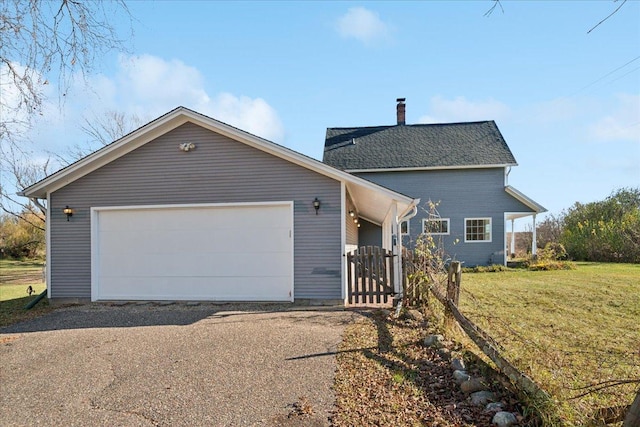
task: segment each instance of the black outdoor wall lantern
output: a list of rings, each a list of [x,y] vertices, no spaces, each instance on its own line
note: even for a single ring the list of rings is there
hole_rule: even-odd
[[[315,210],[316,214],[317,215],[320,208],[320,200],[316,197],[313,202],[313,206]]]
[[[73,214],[73,210],[67,205],[63,210],[63,212],[66,216],[67,217],[67,221],[69,221],[70,218]]]

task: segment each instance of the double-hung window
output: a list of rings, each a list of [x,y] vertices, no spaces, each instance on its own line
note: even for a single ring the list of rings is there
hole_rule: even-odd
[[[491,242],[492,238],[492,231],[491,218],[465,218],[465,242]]]
[[[423,221],[423,233],[427,234],[438,235],[450,235],[450,222],[449,218],[435,218],[429,219],[425,218]]]

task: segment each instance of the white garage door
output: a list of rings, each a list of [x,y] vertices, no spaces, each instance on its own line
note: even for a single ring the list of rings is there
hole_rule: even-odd
[[[220,205],[172,206],[133,208],[92,208],[92,300],[206,300],[229,301],[293,301],[293,202],[280,203]]]

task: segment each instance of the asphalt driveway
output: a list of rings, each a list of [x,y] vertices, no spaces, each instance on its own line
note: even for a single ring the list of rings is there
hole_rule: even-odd
[[[331,388],[335,369],[335,352],[345,326],[355,314],[341,310],[305,309],[288,306],[233,306],[204,304],[199,306],[177,305],[164,306],[148,305],[106,306],[92,305],[64,308],[37,319],[0,329],[0,425],[133,426],[200,425],[225,426],[327,425],[334,399]],[[287,418],[303,402],[308,402],[315,414],[309,419]]]

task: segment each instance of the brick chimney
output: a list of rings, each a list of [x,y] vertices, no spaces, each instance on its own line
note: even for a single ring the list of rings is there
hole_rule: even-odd
[[[397,124],[400,125],[404,125],[406,124],[405,113],[405,102],[406,98],[397,98]]]

